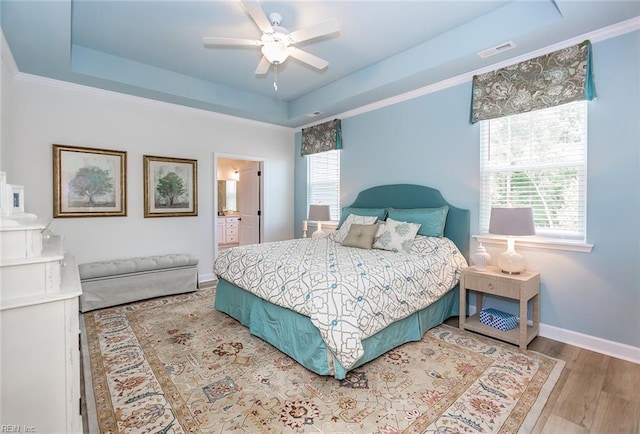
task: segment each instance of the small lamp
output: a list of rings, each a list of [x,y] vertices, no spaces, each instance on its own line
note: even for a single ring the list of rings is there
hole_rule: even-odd
[[[308,220],[317,222],[317,230],[312,234],[312,238],[317,238],[323,236],[324,232],[322,231],[321,226],[322,221],[326,221],[330,220],[330,205],[310,205],[309,209]]]
[[[492,208],[490,218],[489,233],[507,236],[507,250],[500,255],[497,260],[497,265],[503,273],[510,274],[519,274],[525,270],[526,264],[524,257],[515,251],[515,241],[514,236],[520,236],[535,235],[535,228],[533,220],[533,213],[532,208]]]

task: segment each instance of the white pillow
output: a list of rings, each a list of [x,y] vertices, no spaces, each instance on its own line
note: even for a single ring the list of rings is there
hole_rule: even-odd
[[[352,224],[359,224],[368,225],[376,223],[378,217],[374,216],[361,216],[353,214],[349,214],[339,229],[335,231],[330,235],[333,241],[340,243],[342,243],[346,237]]]
[[[420,228],[421,224],[415,223],[401,222],[388,218],[385,222],[380,224],[373,244],[373,248],[397,252],[410,253],[413,242]]]

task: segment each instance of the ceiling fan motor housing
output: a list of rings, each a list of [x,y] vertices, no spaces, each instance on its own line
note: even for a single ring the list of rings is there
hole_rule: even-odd
[[[279,27],[281,23],[283,18],[282,15],[276,12],[273,12],[269,14],[269,20],[272,25],[272,26],[276,26]]]

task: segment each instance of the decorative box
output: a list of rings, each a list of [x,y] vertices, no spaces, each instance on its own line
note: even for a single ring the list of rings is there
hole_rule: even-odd
[[[513,329],[517,327],[517,321],[515,316],[492,308],[488,308],[480,311],[479,317],[481,323],[494,327],[503,331],[507,331]]]

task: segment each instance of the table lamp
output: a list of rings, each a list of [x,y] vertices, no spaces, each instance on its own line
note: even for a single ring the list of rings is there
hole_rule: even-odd
[[[489,234],[507,235],[507,250],[500,255],[497,260],[497,265],[503,273],[510,274],[521,274],[526,268],[526,262],[523,256],[515,251],[515,236],[522,236],[535,235],[535,229],[532,208],[516,208],[506,207],[504,208],[492,208],[491,212],[489,228]]]
[[[317,224],[317,230],[312,234],[312,238],[317,238],[325,235],[321,228],[322,221],[330,221],[330,205],[310,205],[309,209],[308,218],[309,221],[315,221]]]

